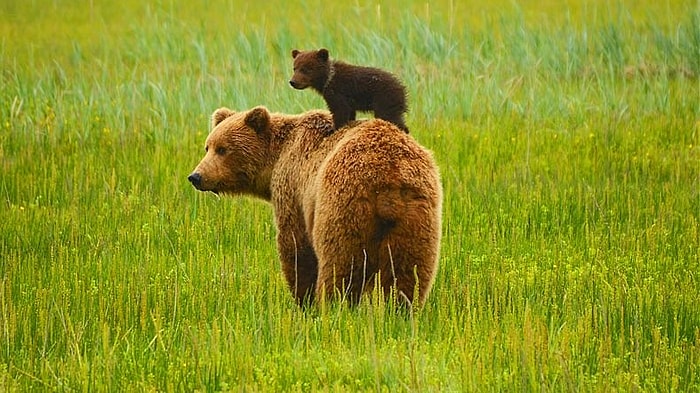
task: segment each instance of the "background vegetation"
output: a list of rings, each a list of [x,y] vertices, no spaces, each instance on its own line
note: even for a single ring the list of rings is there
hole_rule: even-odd
[[[700,391],[700,82],[700,7],[696,1],[389,1],[380,3],[311,1],[215,2],[209,0],[138,2],[36,0],[0,2],[0,391],[49,390],[284,391]],[[411,110],[407,120],[415,139],[433,151],[441,168],[445,194],[441,269],[427,306],[410,316],[367,302],[352,310],[338,304],[304,310],[296,308],[279,272],[270,207],[258,200],[220,198],[196,192],[185,179],[201,157],[210,113],[221,105],[243,110],[262,103],[275,111],[294,113],[325,106],[319,95],[290,89],[291,48],[329,47],[333,57],[392,70],[409,85]]]

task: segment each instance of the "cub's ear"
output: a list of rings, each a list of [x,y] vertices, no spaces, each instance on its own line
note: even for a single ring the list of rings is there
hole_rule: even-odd
[[[235,114],[235,112],[227,108],[223,107],[216,110],[215,110],[211,117],[211,127],[212,129],[217,125],[227,118],[234,114]]]
[[[292,53],[292,58],[296,58],[300,53],[300,51],[296,49],[294,49],[293,51],[292,49],[291,55]]]
[[[264,132],[268,128],[270,121],[270,115],[268,110],[264,106],[260,106],[252,109],[248,112],[245,118],[245,124],[253,129],[258,133]]]
[[[323,48],[322,48],[318,51],[317,56],[323,61],[327,61],[329,58],[329,53],[327,49]]]

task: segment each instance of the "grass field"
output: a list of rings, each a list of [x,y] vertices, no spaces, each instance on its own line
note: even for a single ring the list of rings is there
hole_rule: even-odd
[[[83,391],[700,391],[700,4],[695,1],[551,1],[329,2],[325,1],[213,2],[203,0],[142,2],[35,0],[0,2],[0,391],[54,390]],[[319,95],[290,88],[291,49],[323,46],[345,61],[390,69],[409,85],[411,107],[407,122],[415,139],[433,151],[441,169],[445,197],[440,270],[427,306],[409,315],[367,301],[352,310],[339,303],[303,310],[296,307],[279,270],[271,208],[261,201],[197,193],[185,179],[202,155],[210,113],[221,105],[243,110],[262,103],[274,111],[293,113],[325,106]]]

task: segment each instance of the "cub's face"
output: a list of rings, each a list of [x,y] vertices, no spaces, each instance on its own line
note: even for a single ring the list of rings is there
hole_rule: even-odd
[[[306,51],[300,51],[296,49],[292,51],[292,56],[294,60],[293,66],[294,72],[292,77],[289,82],[291,86],[297,89],[304,89],[308,87],[314,87],[320,90],[325,83],[329,72],[329,52],[325,49]]]
[[[216,193],[240,194],[245,193],[254,194],[258,193],[256,180],[264,169],[269,143],[270,114],[264,107],[258,107],[246,112],[237,113],[226,108],[217,109],[212,116],[212,130],[205,143],[205,155],[187,179],[195,188],[201,191],[210,191]]]

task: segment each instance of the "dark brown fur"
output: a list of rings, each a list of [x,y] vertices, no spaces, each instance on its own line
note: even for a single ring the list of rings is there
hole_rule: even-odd
[[[311,87],[323,96],[333,116],[334,128],[338,130],[350,121],[355,120],[357,111],[372,111],[376,117],[394,123],[406,133],[410,132],[404,121],[404,114],[407,110],[407,96],[405,88],[399,80],[392,74],[381,69],[351,65],[343,62],[329,59],[329,52],[325,49],[306,51],[293,50],[292,55],[294,59],[294,73],[289,84],[296,89],[303,89]]]

